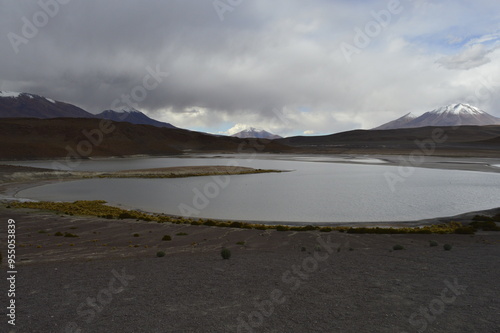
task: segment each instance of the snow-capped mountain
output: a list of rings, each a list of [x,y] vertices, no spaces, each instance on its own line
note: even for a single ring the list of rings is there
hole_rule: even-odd
[[[500,119],[485,112],[473,106],[466,104],[461,103],[457,104],[451,104],[428,112],[405,123],[398,123],[398,119],[380,126],[374,129],[386,129],[409,128],[413,128],[431,126],[465,126],[469,125],[476,126],[500,125]]]
[[[143,113],[135,109],[131,108],[131,109],[122,110],[118,111],[112,110],[106,110],[96,115],[96,117],[110,120],[120,122],[128,122],[134,124],[150,125],[158,127],[175,128],[176,127],[168,123],[158,121],[153,119],[149,117]]]
[[[0,91],[0,118],[23,118],[27,117],[34,118],[57,118],[61,117],[76,118],[93,118],[94,116],[86,111],[78,107],[71,104],[65,103],[41,96],[27,93],[17,92]]]
[[[384,130],[389,129],[402,128],[412,121],[418,117],[410,112],[405,115],[404,116],[397,119],[389,122],[373,129],[377,130]]]
[[[264,130],[258,129],[251,127],[249,128],[232,135],[233,137],[244,138],[256,138],[269,139],[273,140],[274,139],[278,139],[282,138],[281,136],[273,134]]]

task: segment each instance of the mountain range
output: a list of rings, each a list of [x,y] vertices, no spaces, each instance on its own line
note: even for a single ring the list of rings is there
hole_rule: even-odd
[[[134,124],[139,124],[152,125],[158,127],[177,128],[168,123],[158,121],[151,118],[136,109],[120,110],[107,110],[95,115],[84,110],[74,105],[54,100],[38,95],[26,93],[0,91],[0,118],[37,118],[41,119],[64,118],[99,118],[122,122],[128,122]]]
[[[384,124],[373,129],[375,130],[384,130],[404,128],[414,128],[432,126],[436,127],[457,126],[477,126],[500,125],[500,118],[495,117],[471,105],[459,103],[461,104],[452,104],[427,112],[420,116],[413,115],[411,112],[402,117]]]
[[[274,139],[278,139],[282,138],[281,136],[273,134],[267,131],[259,129],[257,129],[253,127],[249,127],[249,128],[232,135],[233,137],[244,138],[252,138],[269,139],[273,140]]]

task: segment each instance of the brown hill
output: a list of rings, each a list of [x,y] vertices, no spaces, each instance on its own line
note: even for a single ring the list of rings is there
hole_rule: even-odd
[[[185,152],[262,152],[285,151],[290,148],[268,140],[241,139],[232,137],[212,135],[179,129],[161,128],[149,125],[136,125],[124,122],[115,122],[98,119],[61,118],[53,119],[10,118],[0,120],[0,141],[2,145],[0,152],[0,159],[33,159],[71,157],[78,158],[134,155],[138,154],[155,155],[177,154]]]
[[[423,143],[432,143],[436,150],[488,151],[494,154],[500,154],[500,126],[470,126],[448,127],[429,127],[387,130],[357,130],[322,136],[307,137],[303,136],[291,137],[274,141],[305,151],[309,151],[339,153],[344,152],[355,153],[356,151],[366,153],[381,153],[406,152],[421,148]]]

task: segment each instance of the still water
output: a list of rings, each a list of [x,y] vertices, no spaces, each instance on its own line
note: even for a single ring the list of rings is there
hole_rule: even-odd
[[[103,171],[197,165],[236,165],[260,168],[291,170],[290,172],[248,175],[162,179],[94,179],[55,183],[26,189],[18,193],[17,197],[38,200],[61,201],[90,200],[102,199],[112,204],[152,212],[208,218],[257,221],[322,222],[404,221],[454,215],[470,211],[500,207],[500,174],[480,172],[415,168],[402,175],[396,166],[385,165],[383,160],[365,159],[353,160],[358,163],[336,163],[347,161],[339,157],[300,157],[286,158],[270,155],[257,158],[238,155],[216,157],[109,159],[83,162],[76,166],[76,170]],[[40,161],[21,164],[42,167],[52,167],[53,162]],[[394,181],[391,188],[388,177]]]

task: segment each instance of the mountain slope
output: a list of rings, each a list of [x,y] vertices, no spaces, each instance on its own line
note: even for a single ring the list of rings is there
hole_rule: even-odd
[[[281,136],[273,134],[264,130],[257,129],[252,127],[249,128],[232,135],[232,137],[245,138],[257,138],[275,140],[273,139],[278,139],[282,138]]]
[[[420,116],[411,119],[406,115],[400,118],[375,128],[373,130],[383,130],[403,128],[414,128],[432,126],[440,127],[451,126],[477,126],[500,125],[500,118],[495,117],[473,106],[466,104],[452,104],[427,112]]]
[[[495,117],[475,107],[465,104],[451,104],[425,113],[421,116],[408,123],[406,126],[409,127],[442,126],[458,126],[473,125],[477,126],[494,125],[500,124],[500,118]]]
[[[417,118],[417,116],[412,114],[411,112],[404,115],[404,116],[397,119],[384,124],[373,129],[376,130],[383,130],[401,128],[405,127],[406,125],[412,121]]]
[[[21,118],[19,117],[40,118],[44,119],[64,117],[71,118],[92,118],[95,116],[74,105],[57,101],[37,95],[26,93],[20,93],[0,91],[0,118]]]
[[[130,110],[115,111],[113,110],[106,110],[96,115],[96,117],[110,120],[120,122],[128,122],[134,124],[150,125],[158,127],[177,128],[169,123],[157,121],[149,117],[143,113],[135,109]]]

